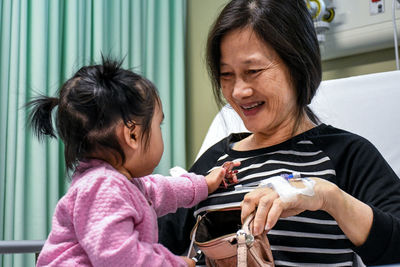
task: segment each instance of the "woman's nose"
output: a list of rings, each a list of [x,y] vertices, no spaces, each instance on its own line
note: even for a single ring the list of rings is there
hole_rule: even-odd
[[[237,80],[235,84],[233,89],[232,96],[235,99],[240,100],[248,97],[252,95],[253,93],[253,91],[250,85],[247,83],[241,80]]]

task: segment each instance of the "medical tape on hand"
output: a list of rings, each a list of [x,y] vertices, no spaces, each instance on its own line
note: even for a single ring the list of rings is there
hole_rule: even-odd
[[[296,178],[295,181],[302,181],[305,187],[303,188],[298,188],[290,184],[289,180],[286,179],[280,176],[275,176],[262,181],[259,186],[266,186],[272,188],[279,195],[280,199],[284,202],[289,202],[294,200],[296,196],[300,194],[308,196],[314,196],[314,189],[315,181],[311,179],[307,178]]]

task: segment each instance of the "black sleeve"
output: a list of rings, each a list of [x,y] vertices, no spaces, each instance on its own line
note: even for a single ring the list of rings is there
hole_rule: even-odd
[[[371,206],[374,215],[372,227],[366,242],[361,246],[353,249],[363,260],[364,263],[368,265],[382,265],[396,263],[400,263],[400,227],[399,218],[394,216],[390,213],[384,212],[377,208]]]
[[[388,164],[375,147],[365,139],[359,146],[358,152],[354,157],[352,170],[348,173],[350,178],[348,184],[350,193],[358,199],[371,206],[374,218],[372,226],[368,237],[365,243],[361,246],[354,249],[358,255],[362,258],[365,264],[371,265],[395,263],[400,262],[400,180]]]
[[[334,164],[338,185],[340,188],[371,207],[373,211],[373,223],[368,237],[365,243],[361,246],[352,248],[361,257],[365,264],[372,265],[396,263],[400,262],[400,180],[392,169],[377,149],[367,140],[361,137],[347,133],[335,133],[329,137],[329,141],[323,138],[319,140],[323,150],[328,154]]]
[[[159,234],[159,242],[169,249],[172,252],[177,255],[182,255],[188,249],[190,242],[190,233],[194,225],[196,220],[193,215],[195,207],[189,209],[185,208],[179,208],[176,213],[171,213],[159,218],[158,220]],[[189,172],[193,172],[197,174],[205,175],[208,170],[212,168],[217,160],[220,156],[223,150],[223,140],[222,140],[210,148],[201,156],[189,170]]]

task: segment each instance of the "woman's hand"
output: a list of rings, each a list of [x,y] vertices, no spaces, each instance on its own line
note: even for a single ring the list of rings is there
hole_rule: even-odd
[[[260,188],[246,194],[241,205],[242,209],[241,217],[242,221],[251,213],[256,210],[253,228],[253,235],[261,234],[264,230],[270,230],[276,223],[279,218],[296,215],[306,210],[314,211],[317,210],[323,210],[330,214],[336,221],[341,229],[344,233],[354,245],[359,246],[363,244],[367,238],[372,225],[373,217],[373,213],[371,207],[355,198],[343,191],[334,184],[326,180],[318,178],[309,178],[315,181],[313,196],[309,196],[298,194],[290,202],[283,202],[275,191],[270,188]],[[302,182],[291,181],[291,185],[301,187]]]
[[[242,221],[251,213],[256,209],[256,212],[253,227],[253,233],[256,235],[261,234],[264,230],[270,230],[276,223],[279,218],[296,215],[306,210],[321,210],[325,209],[326,203],[325,197],[328,196],[328,192],[335,190],[337,186],[325,180],[317,178],[309,178],[315,181],[314,192],[314,196],[308,196],[300,194],[296,195],[290,202],[284,202],[273,189],[266,187],[259,188],[252,191],[245,195],[244,199],[241,205],[242,211],[241,217]],[[292,186],[300,188],[305,186],[301,181],[292,180],[290,182]]]
[[[211,171],[211,173],[206,176],[205,177],[208,187],[208,192],[209,194],[213,192],[221,185],[222,185],[226,188],[228,184],[237,183],[236,171],[232,168],[240,166],[240,162],[225,162],[223,166],[215,169],[216,170]]]

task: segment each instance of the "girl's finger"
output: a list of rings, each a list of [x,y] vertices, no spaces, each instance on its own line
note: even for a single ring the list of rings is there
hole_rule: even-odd
[[[233,183],[238,183],[238,180],[236,174],[233,174],[232,179]]]

